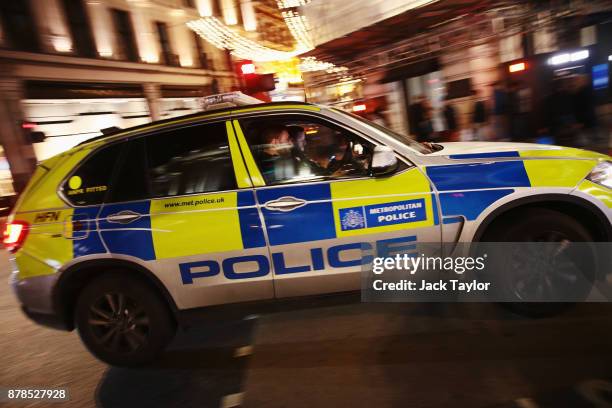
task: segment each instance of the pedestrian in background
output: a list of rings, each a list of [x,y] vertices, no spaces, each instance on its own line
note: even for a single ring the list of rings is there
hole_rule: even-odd
[[[509,84],[507,95],[507,104],[506,108],[508,119],[509,138],[514,142],[523,142],[528,141],[531,137],[529,116],[532,109],[532,101],[530,88],[521,82],[514,81]]]
[[[512,141],[518,141],[518,124],[514,122],[518,119],[519,109],[520,111],[519,104],[518,87],[515,81],[508,85],[506,95],[506,108],[505,108],[507,119],[507,137]]]
[[[411,114],[414,125],[414,131],[416,135],[416,140],[420,142],[427,142],[432,141],[433,136],[432,113],[431,105],[428,101],[426,97],[419,96],[416,101],[411,107]]]
[[[496,81],[492,83],[492,112],[493,114],[492,119],[493,133],[491,136],[492,140],[507,140],[507,91],[505,85],[502,81]]]
[[[443,114],[446,132],[445,137],[445,141],[451,141],[451,142],[459,140],[458,125],[457,120],[456,113],[455,109],[447,96],[444,103]]]
[[[485,101],[481,97],[481,91],[478,89],[472,91],[472,94],[476,99],[473,106],[472,117],[472,131],[474,140],[481,141],[486,141],[488,138],[486,134],[487,116],[487,111]]]
[[[569,89],[569,82],[571,78],[558,78],[553,81],[552,91],[545,100],[545,105],[546,128],[543,130],[548,132],[554,139],[555,144],[563,146],[571,146],[575,145],[575,139],[577,123],[574,110],[574,104],[572,100],[572,94]]]
[[[572,79],[575,85],[572,99],[574,110],[574,114],[576,121],[576,136],[575,145],[584,147],[597,145],[597,120],[595,98],[588,76],[584,75],[579,75]]]
[[[374,110],[368,117],[368,119],[377,124],[381,126],[387,127],[387,121],[385,117],[385,115],[381,107],[377,106]]]

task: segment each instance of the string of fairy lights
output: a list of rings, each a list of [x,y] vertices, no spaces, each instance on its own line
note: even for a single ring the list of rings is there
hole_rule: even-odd
[[[197,20],[187,22],[187,26],[203,38],[218,48],[228,50],[238,58],[250,60],[257,62],[284,61],[294,58],[315,48],[310,33],[311,28],[306,17],[298,13],[298,7],[308,4],[312,0],[277,0],[277,5],[284,21],[296,44],[293,50],[287,51],[278,50],[241,35],[238,31],[231,28],[214,16],[204,16]],[[329,62],[320,61],[313,57],[300,58],[299,68],[300,72],[310,72],[324,70],[329,73],[345,72],[347,68],[337,66]]]
[[[241,35],[230,28],[214,16],[206,16],[194,21],[187,22],[188,27],[218,48],[228,50],[237,57],[242,59],[246,59],[258,62],[279,61],[290,59],[309,50],[308,48],[298,43],[294,50],[288,51],[282,51],[273,49]]]

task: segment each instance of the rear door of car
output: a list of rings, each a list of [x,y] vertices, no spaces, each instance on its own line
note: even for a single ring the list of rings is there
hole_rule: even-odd
[[[184,126],[155,133],[126,142],[121,167],[117,172],[107,203],[103,207],[99,216],[99,226],[105,244],[112,256],[135,261],[154,271],[175,298],[180,308],[191,308],[209,305],[273,298],[273,287],[269,257],[250,179],[239,151],[231,124],[222,120]]]
[[[440,242],[440,227],[433,193],[428,180],[420,170],[404,161],[393,175],[375,178],[368,176],[367,162],[376,143],[342,125],[316,115],[300,113],[244,117],[233,121],[246,163],[255,183],[257,201],[263,215],[274,274],[275,295],[281,297],[359,290],[362,257],[375,253],[383,255],[396,249],[405,252],[416,251],[416,242]],[[266,164],[262,150],[269,147],[268,140],[262,140],[264,130],[270,128],[279,129],[283,126],[301,136],[290,135],[289,149],[294,149],[293,157],[302,156],[294,168],[284,165],[282,172],[275,171]],[[345,150],[350,149],[352,163],[345,163],[347,172],[338,171],[330,175],[319,168],[327,159],[320,160],[320,155],[334,157],[326,163],[331,170],[333,159],[342,163]],[[327,140],[318,149],[316,140]],[[303,149],[302,153],[295,153],[296,148]]]

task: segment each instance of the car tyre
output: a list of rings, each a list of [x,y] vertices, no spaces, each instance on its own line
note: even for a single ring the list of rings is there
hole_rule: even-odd
[[[75,321],[78,332],[83,342],[92,354],[100,360],[111,365],[130,367],[143,365],[156,359],[174,337],[176,326],[168,306],[150,286],[141,279],[119,272],[106,273],[90,282],[80,293],[75,307]]]
[[[544,208],[532,208],[523,212],[513,214],[516,216],[507,216],[495,224],[485,235],[481,241],[486,242],[549,242],[545,239],[539,240],[538,237],[554,236],[566,239],[571,242],[594,242],[594,236],[575,219],[561,212]],[[504,302],[500,305],[514,313],[524,316],[536,318],[548,317],[560,314],[575,305],[575,302]],[[583,268],[587,282],[580,287],[576,288],[575,300],[584,300],[590,292],[595,277],[594,273],[595,265]],[[584,265],[590,260],[582,260]]]

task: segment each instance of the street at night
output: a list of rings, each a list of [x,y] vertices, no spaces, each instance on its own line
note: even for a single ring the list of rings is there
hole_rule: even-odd
[[[607,407],[612,375],[612,308],[605,304],[583,304],[559,317],[536,320],[518,317],[493,304],[363,304],[341,301],[306,302],[295,309],[208,325],[204,322],[179,334],[162,358],[149,366],[136,369],[111,368],[93,358],[74,334],[41,328],[28,320],[18,309],[12,294],[3,286],[0,298],[5,327],[0,346],[2,350],[0,383],[7,387],[20,386],[66,387],[71,395],[69,406],[80,407],[182,407],[187,406],[224,407],[238,406],[253,407],[370,406],[391,407],[405,406],[426,407],[461,406],[493,408],[572,407]],[[7,278],[6,253],[2,252],[2,280]],[[44,406],[42,402],[26,406]]]
[[[612,408],[612,1],[606,0],[0,0],[0,326],[0,406],[229,408],[237,407]]]

